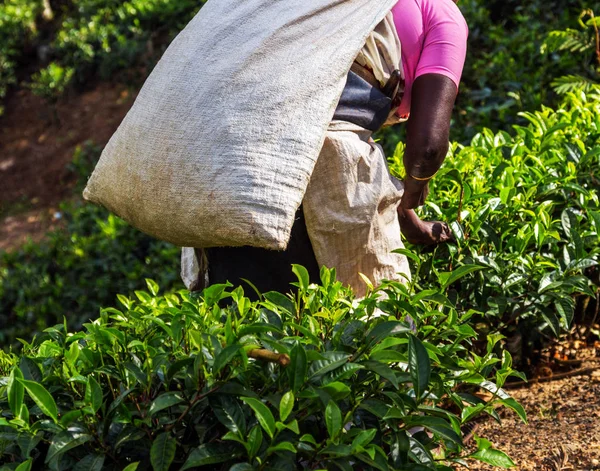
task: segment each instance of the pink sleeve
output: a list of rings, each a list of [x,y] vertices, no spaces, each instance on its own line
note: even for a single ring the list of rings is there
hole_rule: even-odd
[[[422,5],[424,33],[424,40],[421,53],[414,76],[415,79],[423,74],[434,73],[444,75],[453,80],[458,88],[463,69],[466,55],[468,28],[464,18],[454,3],[449,0],[423,0]]]

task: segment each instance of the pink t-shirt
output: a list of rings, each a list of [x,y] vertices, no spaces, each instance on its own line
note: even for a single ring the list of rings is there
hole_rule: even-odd
[[[402,117],[410,113],[411,92],[414,81],[419,76],[430,73],[440,74],[449,77],[458,86],[462,74],[466,53],[466,44],[468,33],[468,27],[464,18],[455,3],[451,0],[399,0],[392,10],[395,24],[401,44],[403,67],[405,78],[405,92],[397,114]]]

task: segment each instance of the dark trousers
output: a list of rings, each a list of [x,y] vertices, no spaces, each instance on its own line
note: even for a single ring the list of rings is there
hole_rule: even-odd
[[[245,286],[245,295],[252,299],[256,299],[255,293],[242,279],[246,279],[253,283],[261,293],[270,291],[289,292],[294,288],[289,284],[298,280],[292,271],[292,264],[298,264],[304,266],[308,271],[311,282],[319,282],[319,267],[314,254],[307,231],[302,210],[297,211],[288,247],[285,251],[275,251],[252,247],[220,247],[204,249],[208,262],[208,280],[211,285],[229,281],[235,286],[240,285]]]

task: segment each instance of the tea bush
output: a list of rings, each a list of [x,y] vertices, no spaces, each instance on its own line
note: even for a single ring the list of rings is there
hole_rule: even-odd
[[[0,103],[10,85],[18,85],[18,68],[26,64],[29,71],[34,65],[38,70],[33,73],[30,86],[36,94],[54,101],[72,85],[82,86],[92,78],[110,79],[114,73],[130,68],[129,74],[141,79],[153,65],[173,36],[179,32],[200,8],[204,1],[178,0],[132,0],[126,1],[104,0],[69,0],[58,2],[47,2],[47,6],[55,9],[46,11],[42,0],[6,0],[0,4]],[[134,72],[137,67],[147,68],[140,73]]]
[[[460,1],[459,5],[469,24],[469,33],[467,57],[456,107],[452,138],[465,144],[484,127],[499,130],[509,131],[513,124],[523,125],[527,122],[518,115],[519,111],[534,111],[543,105],[556,106],[560,101],[552,89],[551,83],[558,77],[569,74],[584,72],[585,66],[581,56],[570,54],[557,54],[544,47],[547,36],[553,31],[576,27],[579,14],[590,4],[580,0],[519,2],[511,0],[484,2],[477,0]]]
[[[65,70],[72,70],[77,83],[84,83],[91,75],[105,80],[111,77],[113,73],[134,66],[151,66],[173,36],[183,29],[204,2],[187,0],[131,0],[127,1],[85,0],[71,4],[57,29],[52,45],[52,54]],[[43,73],[38,77],[40,88],[43,88]]]
[[[469,324],[482,314],[457,310],[440,285],[437,291],[416,294],[400,283],[386,283],[381,289],[388,297],[382,302],[374,292],[359,302],[335,278],[335,271],[321,270],[321,285],[309,285],[307,270],[295,265],[299,290],[296,296],[270,292],[252,304],[239,287],[232,291],[224,285],[211,286],[198,298],[185,291],[159,296],[156,283],[148,281],[149,292],[136,291],[134,299],[119,295],[122,309],[106,308],[98,320],[84,325],[84,330],[73,334],[63,324],[48,329],[31,344],[26,344],[20,357],[6,353],[0,359],[0,457],[5,469],[96,470],[172,469],[253,470],[331,469],[348,470],[446,470],[470,457],[504,468],[514,463],[486,440],[477,437],[477,450],[468,454],[463,445],[464,426],[478,416],[488,414],[498,419],[497,406],[509,407],[525,420],[524,409],[501,388],[508,376],[517,375],[506,352],[499,357],[494,353],[501,335],[490,335],[481,357],[469,348],[478,335]],[[463,267],[447,275],[446,284],[470,272]]]
[[[458,264],[484,264],[487,269],[453,287],[450,296],[462,312],[472,308],[486,313],[478,326],[486,332],[499,332],[521,339],[526,354],[541,335],[554,336],[571,325],[577,297],[596,297],[600,281],[598,276],[600,217],[597,176],[600,172],[600,94],[570,93],[557,111],[546,108],[534,113],[522,112],[521,117],[531,123],[527,126],[515,126],[515,135],[485,130],[476,136],[469,146],[454,144],[441,172],[435,179],[426,212],[428,218],[449,220],[458,244],[439,248],[432,254],[423,253],[415,261],[418,265],[420,286],[427,290],[429,282],[437,283],[437,270],[447,271]],[[401,172],[401,145],[392,163],[392,170]]]
[[[175,247],[142,234],[120,219],[101,208],[79,202],[62,204],[61,213],[65,226],[48,234],[42,243],[28,243],[16,251],[0,254],[0,345],[6,348],[19,337],[30,339],[33,334],[59,322],[66,317],[69,326],[73,328],[98,316],[100,308],[113,305],[116,292],[128,294],[145,286],[144,278],[152,276],[166,288],[181,288],[178,272],[179,253]]]
[[[7,92],[8,87],[17,83],[16,70],[16,62],[21,55],[27,43],[35,38],[37,34],[35,23],[35,19],[41,9],[41,2],[28,0],[6,0],[0,4],[0,117],[3,112],[2,101]]]

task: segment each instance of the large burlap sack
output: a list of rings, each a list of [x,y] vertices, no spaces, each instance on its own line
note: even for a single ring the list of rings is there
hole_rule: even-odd
[[[210,0],[173,42],[146,82],[131,110],[105,149],[84,193],[86,199],[103,205],[142,231],[180,246],[200,247],[248,245],[272,249],[284,249],[288,241],[295,213],[301,202],[352,62],[369,34],[398,0]]]

